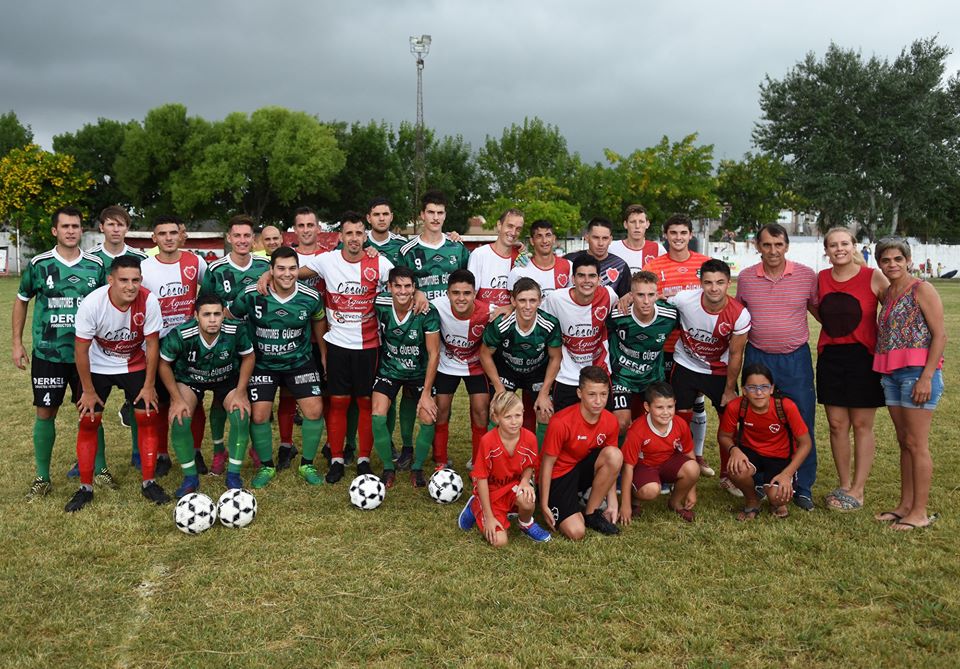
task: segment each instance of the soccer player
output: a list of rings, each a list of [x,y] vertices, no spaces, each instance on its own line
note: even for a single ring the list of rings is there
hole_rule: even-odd
[[[622,296],[628,293],[630,289],[630,269],[621,257],[609,253],[609,247],[612,240],[613,228],[612,224],[608,219],[601,217],[595,217],[588,222],[584,238],[589,248],[568,254],[564,257],[574,263],[578,258],[588,255],[596,259],[599,265],[599,276],[602,287],[612,287],[618,296]]]
[[[304,417],[302,428],[303,451],[298,473],[310,486],[323,483],[314,462],[324,427],[321,391],[322,377],[314,361],[310,344],[311,329],[323,348],[322,339],[326,325],[323,307],[318,292],[297,282],[298,267],[298,252],[288,247],[280,247],[271,256],[272,273],[265,295],[258,294],[256,286],[251,286],[235,299],[228,312],[230,318],[246,318],[255,349],[256,361],[248,389],[252,410],[251,436],[261,464],[251,483],[254,489],[264,488],[276,476],[270,420],[274,398],[279,387],[285,387],[296,400]]]
[[[538,448],[542,443],[548,421],[553,414],[553,404],[550,393],[560,367],[562,340],[559,321],[553,316],[539,309],[541,302],[540,288],[533,279],[521,277],[511,291],[512,314],[499,316],[485,328],[480,353],[481,364],[493,387],[494,393],[524,391],[524,428],[536,430]]]
[[[612,288],[600,285],[598,260],[590,255],[581,255],[573,264],[573,287],[565,290],[557,290],[550,294],[543,304],[543,310],[557,318],[561,326],[562,340],[562,355],[561,364],[553,390],[553,404],[555,413],[578,402],[580,370],[586,366],[597,365],[605,371],[609,370],[609,346],[607,330],[607,318],[618,299]]]
[[[689,249],[693,234],[693,226],[689,218],[683,215],[673,215],[664,224],[664,235],[667,241],[667,253],[650,260],[643,268],[657,276],[658,288],[663,297],[669,297],[683,290],[696,290],[700,288],[700,266],[710,258]],[[716,472],[708,465],[703,456],[707,427],[707,422],[704,397],[700,395],[695,399],[692,421],[690,425],[694,440],[696,456],[703,476],[712,477]],[[673,357],[679,335],[678,330],[670,336],[665,345],[665,368],[668,379],[672,374]]]
[[[426,313],[416,313],[413,307],[414,290],[414,274],[407,267],[393,267],[388,276],[390,295],[380,294],[375,305],[382,344],[380,361],[372,392],[372,426],[374,447],[384,464],[383,481],[386,488],[394,487],[396,476],[391,450],[387,414],[389,408],[400,391],[414,403],[420,418],[420,429],[412,456],[411,481],[414,487],[423,487],[427,485],[423,473],[423,465],[434,439],[437,406],[433,397],[440,352],[440,320],[436,308],[431,305]]]
[[[489,399],[489,382],[480,363],[480,349],[485,328],[494,307],[476,299],[475,278],[470,270],[455,270],[449,277],[448,293],[431,301],[437,309],[440,318],[442,347],[435,386],[438,411],[436,430],[434,459],[439,469],[448,465],[447,452],[450,414],[453,396],[462,379],[469,395],[472,443],[472,455],[476,454],[480,439],[487,431]]]
[[[367,234],[367,244],[386,257],[394,266],[398,265],[401,250],[408,240],[404,237],[391,231],[394,218],[390,202],[386,198],[378,197],[371,200],[368,205],[368,211],[366,215],[366,221],[370,228]]]
[[[544,219],[538,219],[531,224],[530,235],[531,246],[533,253],[528,262],[522,266],[515,266],[508,275],[507,288],[511,291],[518,278],[529,277],[539,284],[544,298],[554,290],[566,288],[570,285],[572,265],[570,261],[565,258],[557,256],[554,252],[556,240],[552,222]]]
[[[794,496],[793,488],[798,470],[811,449],[811,437],[797,406],[791,399],[776,397],[773,375],[763,364],[754,363],[745,366],[743,372],[744,396],[736,398],[728,404],[724,412],[718,434],[719,447],[728,453],[728,474],[743,494],[745,507],[738,515],[738,520],[754,520],[760,512],[757,488],[762,489],[771,506],[774,517],[783,518],[788,516],[788,504]]]
[[[174,495],[179,498],[199,488],[190,418],[208,390],[212,393],[211,424],[219,411],[228,416],[231,425],[229,467],[226,482],[228,488],[243,488],[243,483],[239,474],[249,433],[250,404],[247,398],[247,388],[255,361],[254,351],[245,324],[237,321],[224,322],[224,304],[216,293],[207,292],[198,299],[195,306],[195,319],[175,328],[161,341],[159,374],[171,397],[169,417],[173,447],[184,473],[184,480]],[[223,447],[222,424],[219,444]]]
[[[720,416],[725,406],[737,397],[737,382],[742,364],[744,350],[751,325],[750,313],[736,300],[727,295],[730,279],[730,268],[723,260],[710,259],[700,267],[701,290],[682,291],[667,300],[676,308],[680,319],[680,339],[674,355],[674,364],[670,379],[676,393],[678,415],[689,423],[692,419],[693,407],[698,393],[708,397]],[[729,492],[735,488],[726,477],[726,453],[721,450],[721,487]]]
[[[139,258],[121,255],[112,262],[107,286],[100,287],[84,298],[76,314],[75,357],[82,393],[78,402],[79,422],[77,449],[81,486],[64,508],[68,512],[78,511],[92,501],[94,461],[103,408],[113,387],[121,387],[127,400],[134,408],[141,454],[142,496],[157,504],[168,503],[170,498],[154,479],[157,448],[161,437],[161,417],[157,410],[158,401],[155,385],[159,354],[159,332],[162,327],[162,317],[157,297],[143,287]]]
[[[591,365],[580,370],[577,391],[579,402],[557,413],[550,422],[541,455],[539,498],[544,519],[551,530],[558,531],[571,540],[583,539],[587,527],[605,535],[620,534],[615,522],[618,516],[618,503],[615,484],[622,465],[622,454],[617,445],[618,426],[616,418],[604,408],[607,404],[610,384],[606,369]],[[581,513],[578,493],[591,490],[585,508]],[[605,512],[599,508],[605,497],[608,503]]]
[[[645,208],[638,204],[631,204],[624,209],[623,220],[623,226],[627,233],[626,239],[612,241],[609,247],[609,252],[624,259],[628,265],[632,276],[643,269],[648,262],[662,254],[662,249],[658,241],[646,240],[645,234],[650,225]]]
[[[622,496],[619,518],[621,524],[630,524],[635,509],[639,513],[641,501],[652,501],[660,495],[662,484],[674,484],[667,508],[675,512],[686,522],[694,521],[693,504],[695,500],[694,488],[700,476],[700,471],[693,455],[693,443],[687,422],[675,419],[675,396],[672,387],[661,380],[648,385],[645,392],[645,416],[632,423],[622,448],[623,466],[621,480]]]
[[[677,311],[666,303],[657,300],[657,277],[648,271],[638,271],[631,279],[632,304],[625,310],[616,305],[609,318],[611,375],[613,411],[619,421],[621,438],[625,435],[633,419],[642,412],[645,388],[652,383],[665,380],[663,348],[666,341],[678,324]]]
[[[469,258],[468,268],[477,279],[477,299],[498,307],[510,304],[512,297],[507,286],[509,274],[513,268],[519,254],[516,244],[524,224],[523,213],[517,209],[508,209],[502,213],[496,225],[497,239],[492,243],[474,249]]]
[[[344,444],[347,432],[347,411],[353,397],[359,408],[359,446],[357,462],[357,475],[371,474],[370,457],[373,446],[371,419],[371,395],[378,362],[379,328],[374,307],[376,296],[385,289],[386,278],[393,265],[385,256],[365,254],[363,246],[367,236],[363,220],[359,213],[347,211],[341,217],[340,237],[342,249],[309,257],[299,274],[309,276],[318,275],[326,285],[324,297],[329,328],[325,334],[326,356],[324,360],[330,403],[327,422],[328,438],[331,449],[331,465],[326,477],[328,483],[337,483],[344,475]]]
[[[55,247],[49,251],[35,255],[23,271],[12,315],[12,358],[15,365],[23,371],[29,362],[36,414],[33,433],[34,457],[36,476],[26,497],[31,501],[48,494],[52,489],[50,466],[52,452],[56,438],[56,417],[69,385],[75,402],[79,380],[74,355],[75,315],[82,300],[105,282],[104,265],[98,257],[83,253],[79,247],[82,234],[82,212],[72,207],[61,207],[51,217],[51,232],[56,241]],[[22,342],[29,300],[35,299],[31,330],[33,347],[32,361],[28,356]],[[98,449],[97,482],[108,487],[116,487],[112,476],[106,467],[102,449]]]
[[[470,253],[460,241],[454,242],[443,234],[443,226],[446,215],[446,198],[440,191],[430,190],[423,195],[420,216],[422,223],[422,232],[411,240],[402,248],[398,264],[410,268],[417,278],[417,288],[422,291],[431,302],[441,296],[446,295],[450,274],[456,270],[467,269]]]
[[[467,531],[476,524],[486,540],[494,547],[501,547],[507,544],[508,513],[517,512],[520,530],[535,542],[547,542],[552,536],[533,520],[536,498],[534,478],[539,459],[537,450],[536,437],[522,426],[524,410],[520,399],[514,392],[501,392],[494,396],[490,408],[491,418],[497,426],[485,434],[480,443],[471,476],[474,483],[473,495],[469,498],[458,518],[459,529]]]
[[[251,285],[255,285],[260,276],[269,269],[269,260],[262,256],[253,255],[251,251],[254,237],[254,220],[247,215],[236,215],[228,222],[226,240],[230,245],[232,251],[210,264],[204,274],[200,289],[200,295],[216,295],[224,308],[229,308],[235,298]],[[210,472],[215,475],[222,475],[226,469],[228,454],[224,444],[224,430],[228,414],[214,392],[214,400],[210,410],[210,423],[213,446],[213,457]],[[295,451],[293,444],[282,440],[277,460],[277,469],[288,468]],[[202,401],[192,405],[202,408]],[[199,435],[202,442],[202,429]],[[200,444],[195,440],[195,447]]]

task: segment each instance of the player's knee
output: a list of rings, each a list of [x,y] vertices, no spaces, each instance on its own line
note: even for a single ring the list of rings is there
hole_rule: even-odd
[[[489,541],[490,545],[495,548],[500,548],[506,546],[508,542],[508,540],[506,532],[499,531],[494,534],[493,538]]]
[[[622,452],[618,447],[612,446],[606,446],[601,450],[600,457],[605,465],[615,466],[619,470],[622,464],[623,457],[622,456]]]
[[[48,420],[56,417],[58,412],[59,407],[36,407],[36,415],[38,419],[44,420]]]
[[[698,480],[700,476],[700,465],[694,460],[688,460],[680,469],[678,472],[678,478],[681,478],[694,481]]]
[[[650,501],[656,499],[660,493],[660,484],[653,482],[644,484],[636,493],[635,496],[642,501]]]
[[[629,429],[631,425],[631,421],[629,417],[618,417],[619,434],[622,435],[626,434]]]
[[[561,533],[567,538],[574,541],[578,541],[583,539],[585,535],[585,526],[582,514],[577,514],[567,518],[560,524],[559,529]]]
[[[518,497],[516,501],[516,505],[518,510],[521,514],[532,513],[535,508],[535,500],[528,497]]]

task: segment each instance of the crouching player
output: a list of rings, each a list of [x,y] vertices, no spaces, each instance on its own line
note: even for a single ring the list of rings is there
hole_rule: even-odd
[[[619,534],[619,528],[613,523],[619,517],[615,483],[622,464],[622,454],[618,446],[618,423],[616,417],[605,409],[610,391],[610,381],[604,369],[597,366],[587,366],[580,370],[577,391],[579,402],[555,414],[548,427],[541,455],[540,488],[540,502],[545,521],[552,530],[558,530],[569,539],[579,540],[584,537],[586,527],[607,535]],[[579,492],[590,491],[584,512],[580,511]],[[604,497],[607,501],[606,512],[599,508]]]
[[[639,502],[655,500],[660,494],[662,483],[675,484],[667,505],[688,523],[694,520],[693,506],[695,502],[694,487],[700,477],[700,468],[693,455],[693,442],[690,429],[685,420],[675,420],[676,404],[673,388],[662,380],[646,387],[644,407],[646,414],[631,425],[623,445],[622,501],[620,506],[619,523],[630,524],[635,509],[639,512]],[[625,483],[632,481],[632,486]]]
[[[458,526],[467,532],[475,523],[491,546],[500,547],[507,544],[508,513],[517,512],[520,530],[533,540],[539,542],[550,541],[551,535],[533,520],[536,496],[534,478],[538,460],[536,435],[522,427],[524,415],[523,402],[514,392],[500,392],[495,395],[490,404],[490,416],[497,426],[482,437],[478,446],[472,472],[474,491],[459,516]]]
[[[744,508],[738,515],[738,520],[754,520],[760,512],[758,490],[762,490],[770,503],[772,512],[777,518],[785,518],[788,514],[787,504],[793,499],[793,484],[797,470],[811,450],[811,439],[804,421],[796,405],[792,400],[774,395],[775,386],[772,372],[763,364],[751,364],[744,367],[742,377],[744,396],[736,398],[726,406],[718,433],[719,447],[729,454],[728,469],[730,479],[744,494]]]
[[[255,364],[254,350],[244,324],[239,322],[224,322],[224,306],[220,297],[209,292],[198,299],[195,306],[195,319],[176,327],[161,342],[160,377],[171,397],[169,415],[171,442],[184,474],[183,482],[174,494],[178,498],[198,489],[199,483],[191,425],[194,412],[202,402],[206,391],[212,391],[211,422],[216,424],[215,412],[225,411],[230,424],[226,488],[243,488],[240,471],[249,433],[250,405],[246,396],[248,383]]]

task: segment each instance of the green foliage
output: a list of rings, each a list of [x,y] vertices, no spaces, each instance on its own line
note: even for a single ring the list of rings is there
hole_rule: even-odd
[[[504,130],[500,139],[496,140],[488,136],[484,145],[478,152],[477,163],[487,179],[493,196],[503,196],[514,192],[517,187],[531,178],[540,177],[550,178],[563,188],[572,180],[580,163],[579,155],[569,153],[566,141],[558,127],[545,123],[535,116],[533,119],[525,118],[522,125],[513,124]]]
[[[717,195],[721,203],[727,210],[724,227],[731,230],[745,232],[754,232],[764,224],[775,222],[781,209],[798,209],[801,201],[787,187],[787,170],[782,160],[766,154],[756,154],[746,153],[742,161],[721,160],[717,173]]]
[[[89,172],[94,180],[94,185],[87,193],[82,204],[92,217],[97,216],[102,209],[111,205],[120,205],[129,208],[132,204],[121,190],[115,174],[114,165],[121,151],[127,130],[134,126],[135,122],[124,123],[100,117],[96,124],[86,124],[79,130],[74,133],[64,133],[53,137],[53,146],[55,153],[72,155],[76,161],[76,167],[82,171]]]
[[[22,148],[29,144],[33,141],[33,134],[29,125],[24,126],[19,120],[15,112],[11,111],[0,115],[0,158],[7,155],[10,151],[16,148]]]
[[[485,209],[486,227],[493,229],[502,212],[512,208],[519,208],[524,214],[524,223],[523,236],[527,237],[532,222],[539,219],[546,219],[553,222],[555,232],[559,236],[580,234],[580,211],[577,205],[570,202],[570,191],[557,185],[554,179],[547,177],[532,177],[514,187],[512,197],[499,197]]]

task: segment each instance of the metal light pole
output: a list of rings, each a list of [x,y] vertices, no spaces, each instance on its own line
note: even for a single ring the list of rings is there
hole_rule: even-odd
[[[425,176],[425,151],[423,105],[422,74],[424,66],[424,58],[429,52],[430,45],[432,40],[430,35],[422,35],[418,37],[410,36],[409,41],[411,54],[416,58],[417,76],[417,99],[415,149],[415,186],[414,211],[419,213],[419,205],[424,186]],[[414,230],[415,234],[419,225],[415,216]]]

